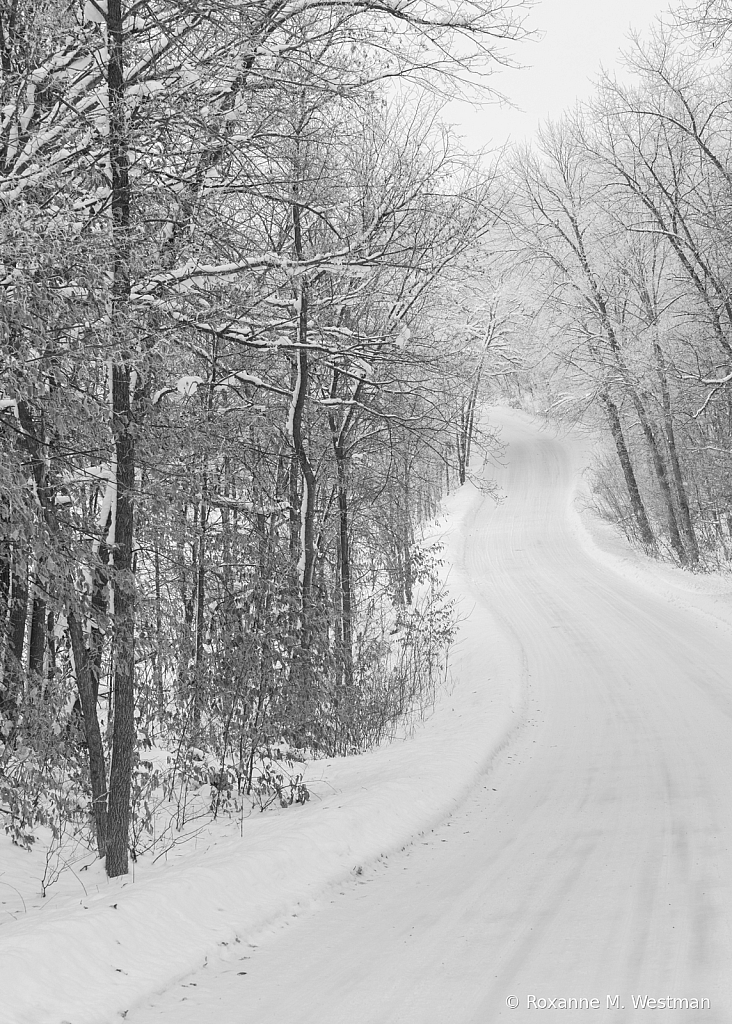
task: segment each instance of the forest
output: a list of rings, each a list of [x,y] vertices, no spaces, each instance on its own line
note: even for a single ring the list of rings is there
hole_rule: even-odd
[[[592,483],[598,510],[649,554],[697,571],[728,565],[732,552],[732,299],[730,267],[732,176],[731,6],[724,0],[679,8],[627,48],[623,75],[604,75],[590,101],[542,129],[536,144],[473,154],[444,119],[444,102],[457,96],[495,98],[492,72],[517,59],[530,5],[512,0],[383,0],[217,0],[206,6],[163,0],[6,0],[0,9],[0,812],[11,840],[30,849],[43,829],[58,843],[78,836],[97,850],[112,878],[158,841],[160,805],[174,807],[171,829],[186,817],[188,793],[205,792],[205,812],[216,816],[245,798],[286,805],[309,798],[297,767],[304,757],[362,752],[426,707],[446,676],[456,621],[440,572],[439,548],[421,542],[444,494],[470,480],[470,459],[500,453],[500,441],[480,428],[480,405],[507,402],[595,431],[599,445]]]
[[[3,5],[0,203],[2,307],[0,589],[2,636],[0,807],[13,841],[31,847],[37,829],[88,831],[111,877],[125,873],[152,821],[154,794],[179,801],[188,787],[208,786],[214,814],[235,791],[287,803],[308,798],[295,769],[301,753],[348,753],[378,742],[406,713],[421,708],[441,677],[454,621],[437,576],[438,552],[420,550],[417,536],[451,478],[464,479],[485,352],[501,333],[481,269],[470,256],[496,217],[492,174],[454,145],[437,115],[439,86],[466,83],[498,43],[521,35],[520,12],[502,1],[435,11],[404,3],[221,2],[206,6],[160,2],[14,3]]]
[[[728,565],[732,541],[729,441],[732,424],[732,300],[729,251],[732,172],[729,37],[732,12],[727,4],[708,3],[700,10],[681,9],[646,37],[633,40],[624,58],[630,78],[604,74],[591,101],[542,129],[535,147],[515,153],[511,176],[512,202],[510,228],[534,308],[533,366],[546,365],[551,382],[544,401],[560,415],[596,425],[607,439],[607,452],[596,469],[598,506],[646,551],[692,569]]]

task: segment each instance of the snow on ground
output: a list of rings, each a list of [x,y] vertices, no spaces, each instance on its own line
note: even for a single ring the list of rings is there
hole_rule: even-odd
[[[449,572],[449,585],[463,621],[451,659],[454,685],[441,694],[431,715],[411,736],[357,757],[312,761],[305,777],[312,796],[308,805],[236,818],[199,830],[189,829],[169,855],[153,864],[149,856],[138,861],[132,876],[108,881],[100,864],[87,854],[40,898],[41,881],[46,865],[43,850],[18,851],[3,836],[0,881],[0,1021],[10,1024],[103,1024],[146,995],[201,966],[207,957],[228,956],[237,944],[252,941],[262,929],[309,901],[319,890],[365,864],[404,846],[453,810],[512,729],[522,697],[511,654],[488,611],[475,607],[475,598],[457,566]],[[446,545],[445,562],[456,563],[461,523],[481,496],[471,484],[445,502],[445,517],[431,533]]]
[[[659,1010],[654,1019],[692,1024],[729,1024],[732,1001],[732,889],[730,780],[732,776],[732,632],[719,617],[700,614],[680,575],[653,572],[640,586],[626,575],[641,566],[622,548],[607,552],[594,524],[581,528],[573,512],[580,446],[518,413],[495,410],[490,417],[503,425],[508,458],[485,468],[507,497],[499,505],[474,493],[451,551],[463,591],[475,601],[474,620],[490,608],[510,653],[502,668],[522,681],[510,738],[453,813],[404,850],[323,891],[314,902],[261,936],[256,949],[237,950],[230,962],[214,962],[130,1010],[128,1024],[259,1024],[277,1019],[299,1024],[525,1024],[537,1008],[557,1009],[563,1021],[640,1024],[649,1008]],[[482,645],[485,664],[492,665],[491,634]],[[663,595],[684,593],[684,606]]]
[[[363,926],[355,904],[343,902],[341,934],[327,915],[309,946],[344,945],[342,999],[351,1020],[498,1020],[495,991],[487,1003],[489,985],[545,983],[546,992],[580,950],[593,946],[596,922],[604,922],[593,970],[628,984],[636,967],[663,978],[664,936],[679,925],[679,965],[694,936],[709,936],[709,929],[687,927],[695,906],[722,900],[722,881],[706,878],[717,862],[687,865],[685,879],[704,868],[707,888],[677,886],[674,853],[665,815],[672,810],[693,829],[673,842],[726,842],[720,801],[713,805],[719,822],[714,837],[700,815],[718,793],[711,757],[723,741],[720,723],[702,703],[689,720],[689,743],[707,735],[711,746],[697,765],[678,732],[674,700],[689,697],[674,675],[675,665],[694,666],[691,639],[675,660],[658,645],[671,643],[674,609],[699,608],[712,629],[732,636],[732,588],[723,576],[692,576],[638,557],[597,519],[573,506],[576,476],[587,457],[588,442],[544,428],[544,442],[531,416],[506,411],[494,414],[518,444],[515,470],[486,469],[516,491],[498,511],[472,483],[450,498],[432,536],[443,538],[451,591],[459,602],[462,630],[452,657],[453,685],[414,734],[359,757],[315,762],[308,766],[309,805],[226,821],[190,834],[164,858],[139,860],[133,877],[108,881],[95,861],[78,863],[40,900],[27,885],[32,873],[43,874],[43,857],[0,846],[0,1021],[12,1024],[104,1024],[205,964],[236,967],[257,939],[281,922],[305,916],[329,884],[368,873],[379,860],[429,832],[415,849],[445,859],[451,849],[448,821],[436,840],[430,831],[453,812],[453,837],[466,807],[485,786],[479,775],[493,761],[496,766],[479,827],[465,817],[465,842],[475,844],[433,880],[413,857],[417,881],[433,888],[421,910],[426,944],[401,944],[403,964],[377,939],[346,954],[346,932],[356,945]],[[261,976],[259,1014],[246,1021],[272,1020],[266,993],[273,994],[279,1016],[310,992],[313,1020],[324,1021],[317,969],[302,956],[302,934],[294,931],[289,955],[281,950]],[[392,871],[389,892],[370,912],[375,928],[390,905],[412,913],[414,897]],[[461,993],[472,992],[477,1016],[450,1014],[450,983]],[[681,797],[658,798],[655,785],[663,767]],[[364,956],[389,980],[384,990],[354,958]],[[464,926],[482,900],[488,909],[479,914],[480,943]],[[388,990],[392,1008],[403,997],[405,1009],[384,1017],[376,1008]],[[440,941],[451,914],[459,939],[445,952]],[[468,883],[488,860],[492,867],[480,884],[494,889],[475,891]],[[718,951],[695,947],[694,955],[712,971]],[[647,651],[634,623],[642,618],[655,647]],[[455,974],[443,984],[438,973],[452,955]],[[273,982],[283,971],[293,978],[286,994]],[[636,583],[648,592],[647,614],[636,601]],[[422,995],[409,980],[409,968],[422,973]],[[543,863],[547,849],[558,850],[559,861]],[[660,884],[675,896],[666,911]],[[660,863],[664,881],[652,881]]]

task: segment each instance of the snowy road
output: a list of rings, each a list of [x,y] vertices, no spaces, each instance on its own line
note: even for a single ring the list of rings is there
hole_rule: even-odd
[[[732,1022],[732,631],[720,621],[669,602],[614,572],[580,542],[569,506],[574,484],[572,447],[511,414],[505,416],[506,469],[491,471],[508,497],[498,506],[477,492],[460,537],[457,570],[467,576],[478,606],[485,601],[502,623],[524,665],[526,695],[522,726],[480,779],[472,795],[451,818],[405,851],[323,896],[320,903],[266,937],[248,959],[210,965],[127,1017],[128,1024],[263,1024],[280,1020],[293,1024],[435,1024],[543,1020]],[[664,999],[709,1000],[708,1009],[634,1008],[634,998]],[[598,1009],[564,1009],[560,1000],[596,1000]],[[506,1005],[510,995],[519,999],[517,1010]],[[558,1001],[542,1012],[540,999]]]

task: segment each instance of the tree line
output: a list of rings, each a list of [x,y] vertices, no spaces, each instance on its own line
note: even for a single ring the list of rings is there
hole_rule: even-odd
[[[215,0],[210,4],[107,0],[66,3],[9,0],[0,13],[0,808],[13,839],[30,846],[35,826],[86,815],[109,876],[124,874],[147,748],[207,752],[251,788],[255,759],[274,746],[343,754],[372,743],[434,682],[451,630],[448,609],[428,592],[435,561],[417,544],[419,524],[433,514],[451,474],[464,481],[479,394],[497,336],[476,247],[496,221],[495,174],[461,152],[439,120],[437,93],[453,92],[506,55],[497,47],[522,35],[521,5],[505,0],[433,6],[412,0],[317,3],[307,0]]]
[[[625,55],[625,75],[603,74],[591,100],[542,129],[536,144],[516,152],[506,179],[511,211],[505,222],[505,246],[512,252],[515,279],[534,318],[532,361],[551,382],[543,399],[554,411],[594,424],[607,439],[607,453],[597,475],[596,490],[604,511],[647,551],[691,568],[727,563],[732,553],[732,478],[730,465],[732,356],[732,264],[730,260],[732,177],[732,105],[729,94],[731,10],[727,2],[713,0],[669,13],[647,36],[633,39]]]

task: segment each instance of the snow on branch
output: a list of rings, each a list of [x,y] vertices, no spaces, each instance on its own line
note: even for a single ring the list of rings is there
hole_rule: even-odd
[[[247,384],[289,398],[290,392],[268,382],[256,375],[243,371],[235,371],[220,380],[205,380],[201,377],[196,375],[185,375],[179,378],[175,385],[164,387],[155,392],[152,398],[152,404],[157,405],[164,396],[171,394],[179,394],[184,397],[191,397],[202,387],[217,389],[229,388],[236,391],[237,385]]]
[[[702,384],[712,387],[701,406],[693,414],[692,418],[697,419],[705,412],[711,401],[719,391],[732,381],[732,372],[719,379],[703,379]]]
[[[340,251],[322,254],[296,262],[289,258],[275,253],[266,253],[233,262],[211,265],[198,263],[194,260],[172,270],[159,273],[143,282],[138,282],[132,286],[132,299],[151,294],[161,287],[178,288],[189,282],[195,285],[214,278],[225,281],[230,281],[243,272],[269,269],[281,271],[290,279],[294,280],[310,269],[332,268],[335,260],[339,260],[338,266],[340,271],[352,273],[354,269],[375,266],[376,257],[363,257],[352,263],[346,262],[350,250],[345,248]]]

